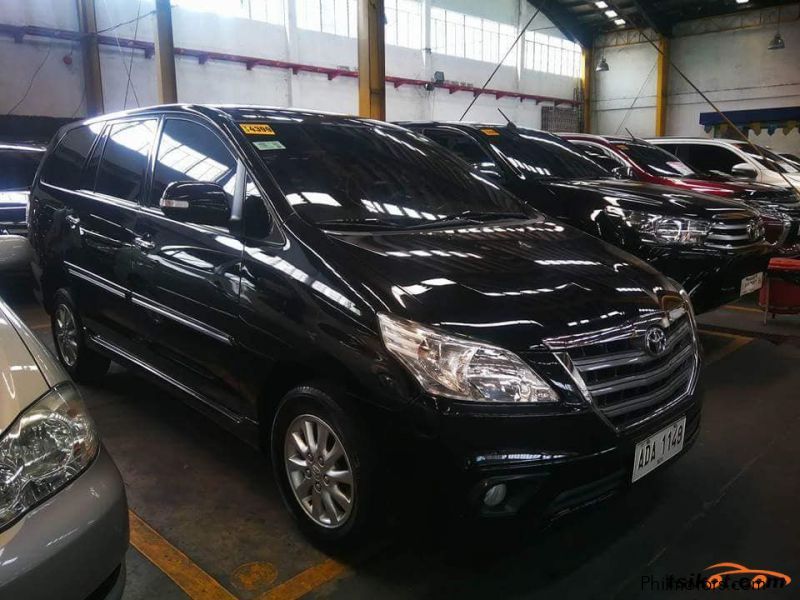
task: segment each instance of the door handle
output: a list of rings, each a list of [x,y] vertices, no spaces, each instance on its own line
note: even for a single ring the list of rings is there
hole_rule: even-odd
[[[152,250],[156,247],[155,243],[141,237],[134,237],[133,243],[137,248],[145,252],[148,252]]]
[[[66,223],[70,226],[70,228],[74,229],[78,227],[80,223],[80,218],[74,215],[66,215],[65,219]]]

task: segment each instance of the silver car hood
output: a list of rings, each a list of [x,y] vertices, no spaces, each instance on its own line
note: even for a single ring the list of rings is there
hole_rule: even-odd
[[[11,309],[0,299],[0,432],[5,431],[22,411],[43,395],[53,386],[69,378],[50,353]]]

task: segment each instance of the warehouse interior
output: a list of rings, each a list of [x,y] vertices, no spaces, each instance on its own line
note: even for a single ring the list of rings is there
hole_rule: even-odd
[[[0,0],[0,598],[86,600],[292,600],[302,598],[678,598],[739,591],[789,599],[800,582],[800,471],[795,458],[800,426],[800,77],[800,2],[781,0]],[[58,451],[97,454],[79,467],[61,465],[64,483],[18,483],[34,452],[54,452],[41,430],[23,431],[36,407],[69,389],[60,418],[86,412],[89,434]],[[128,195],[100,188],[114,143],[123,150],[118,166],[139,161]],[[200,123],[220,147],[201,144],[169,123]],[[64,159],[72,132],[92,132],[72,163]],[[16,155],[34,155],[28,182],[18,184]],[[116,129],[133,122],[148,132],[116,143]],[[330,485],[336,490],[306,503],[299,490]],[[263,213],[268,233],[253,235],[246,220]],[[155,191],[163,164],[183,173]],[[187,149],[181,158],[164,159],[166,141]],[[346,196],[363,212],[340,215]],[[207,208],[222,196],[224,221]],[[724,149],[737,159],[710,164]]]

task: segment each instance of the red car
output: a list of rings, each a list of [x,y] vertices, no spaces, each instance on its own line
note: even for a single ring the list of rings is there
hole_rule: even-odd
[[[793,190],[710,173],[698,173],[675,156],[661,148],[642,140],[623,137],[573,133],[563,133],[561,137],[581,147],[588,156],[620,178],[632,179],[741,201],[758,210],[765,218],[768,240],[782,247],[781,254],[796,254],[800,247],[800,199]]]

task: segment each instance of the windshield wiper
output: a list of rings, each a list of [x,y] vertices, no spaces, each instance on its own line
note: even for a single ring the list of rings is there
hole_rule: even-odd
[[[365,230],[390,229],[403,229],[408,227],[408,225],[398,223],[393,221],[389,221],[376,218],[342,218],[340,219],[320,220],[315,222],[316,225],[323,228],[330,227]]]
[[[533,218],[533,215],[529,215],[522,212],[504,211],[484,211],[466,210],[461,212],[449,214],[432,221],[426,221],[407,226],[410,228],[427,228],[453,224],[478,224],[493,221],[514,219],[515,220],[527,220]]]

